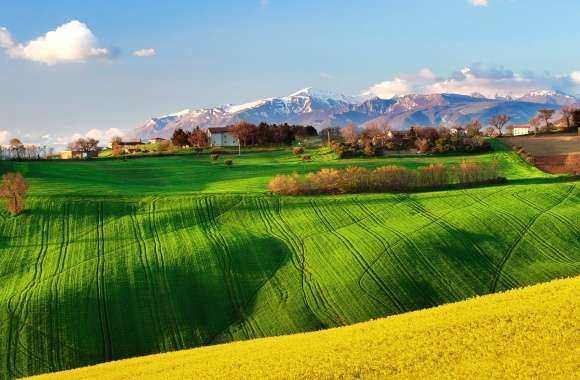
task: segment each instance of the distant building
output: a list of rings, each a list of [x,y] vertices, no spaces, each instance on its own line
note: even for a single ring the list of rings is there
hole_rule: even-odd
[[[449,129],[449,131],[451,135],[464,136],[465,132],[465,129],[461,127],[453,127]]]
[[[387,133],[387,137],[390,138],[397,137],[402,138],[406,138],[410,136],[410,131],[406,130],[402,131],[403,130],[398,130],[392,131],[394,130],[389,130]]]
[[[208,134],[209,142],[210,146],[214,147],[225,146],[238,146],[239,143],[238,140],[229,127],[216,127],[214,128],[208,128]]]
[[[135,148],[140,145],[144,145],[142,141],[123,141],[118,144],[118,145],[125,148]],[[111,142],[106,146],[110,149],[112,149],[112,142]]]
[[[60,159],[64,160],[77,159],[82,159],[97,158],[100,150],[96,150],[88,152],[76,151],[66,150],[60,152]]]
[[[157,144],[167,140],[163,138],[157,137],[153,137],[155,138],[150,138],[148,141],[149,144]]]
[[[513,125],[511,129],[512,129],[512,135],[515,136],[527,135],[530,133],[530,129],[529,125]]]

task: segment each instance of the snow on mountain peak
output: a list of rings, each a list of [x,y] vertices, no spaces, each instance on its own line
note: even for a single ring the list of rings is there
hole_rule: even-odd
[[[190,109],[187,109],[174,113],[157,117],[157,119],[171,118],[175,118],[183,116],[188,114],[192,112],[191,111]]]
[[[551,89],[539,89],[530,92],[523,96],[540,96],[544,97],[551,96],[559,96],[570,97],[570,96],[560,91],[555,90]]]
[[[335,93],[328,91],[321,90],[315,89],[311,87],[308,87],[289,95],[288,97],[309,97],[322,100],[331,100],[344,102],[349,103],[358,103],[355,98],[341,94]]]

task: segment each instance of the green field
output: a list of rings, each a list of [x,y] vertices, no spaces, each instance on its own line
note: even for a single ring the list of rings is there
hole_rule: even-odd
[[[211,161],[208,155],[182,154],[166,157],[133,158],[125,160],[63,161],[0,162],[0,171],[15,170],[22,172],[30,183],[32,195],[60,195],[64,194],[99,195],[109,194],[122,195],[157,194],[201,192],[221,193],[228,192],[264,192],[268,182],[274,175],[281,174],[302,173],[327,167],[342,168],[355,165],[371,168],[387,165],[400,165],[412,168],[433,163],[458,164],[467,157],[460,155],[413,157],[367,158],[336,160],[334,154],[325,150],[311,150],[312,162],[303,162],[286,148],[278,150],[255,153],[245,153],[241,156],[233,155],[223,155],[218,162]],[[549,177],[527,164],[501,144],[495,143],[494,153],[470,155],[468,159],[481,163],[497,160],[499,164],[500,174],[510,179],[526,180]],[[223,164],[224,157],[234,159],[234,166],[226,168]]]
[[[266,183],[275,174],[352,165],[376,166],[398,164],[413,167],[435,162],[457,163],[466,157],[459,156],[334,160],[331,154],[313,154],[313,163],[302,163],[287,150],[243,155],[231,169],[211,162],[207,156],[184,155],[123,161],[51,162],[0,163],[0,171],[21,170],[32,185],[26,213],[16,218],[0,213],[0,378],[24,376],[141,355],[242,339],[322,329],[433,306],[499,290],[580,274],[580,190],[573,179],[557,179],[539,172],[497,145],[495,152],[470,157],[479,162],[499,161],[501,174],[513,181],[505,186],[414,194],[383,194],[312,197],[279,197],[265,194]]]

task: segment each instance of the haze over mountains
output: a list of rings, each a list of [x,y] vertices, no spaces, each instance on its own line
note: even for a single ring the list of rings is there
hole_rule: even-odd
[[[307,88],[287,96],[262,99],[244,104],[189,110],[150,119],[142,125],[130,131],[126,136],[133,139],[146,139],[152,137],[170,137],[175,129],[181,128],[188,130],[197,127],[203,128],[223,126],[243,120],[254,123],[285,123],[307,125],[312,125],[318,129],[329,127],[341,127],[350,122],[363,126],[367,123],[375,121],[386,121],[393,129],[406,129],[414,125],[433,125],[463,123],[475,118],[485,123],[491,116],[500,113],[509,114],[513,124],[526,123],[539,109],[546,108],[558,109],[563,105],[569,105],[579,103],[577,98],[555,90],[541,90],[533,91],[517,98],[503,97],[488,98],[479,94],[469,96],[457,94],[432,94],[424,95],[414,94],[394,97],[390,99],[381,99],[377,97],[354,97]]]

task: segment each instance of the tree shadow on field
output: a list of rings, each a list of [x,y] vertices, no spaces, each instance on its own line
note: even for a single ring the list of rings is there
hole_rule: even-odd
[[[15,339],[26,343],[27,349],[15,352],[19,371],[26,375],[96,364],[103,362],[206,345],[234,325],[243,325],[249,339],[261,335],[248,321],[254,310],[257,293],[290,258],[291,252],[283,242],[271,237],[246,234],[245,238],[238,241],[226,240],[221,248],[202,251],[189,249],[185,246],[177,248],[172,252],[156,253],[148,245],[147,252],[107,257],[104,264],[94,260],[89,261],[71,271],[66,271],[59,276],[58,297],[54,297],[54,287],[51,281],[37,286],[28,306],[27,323]]]

